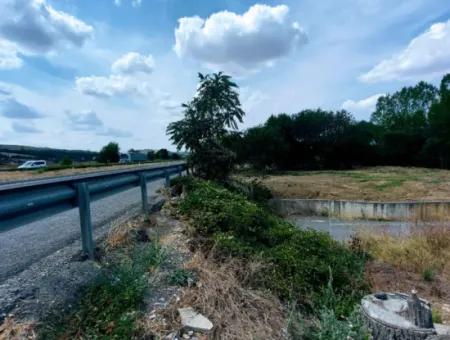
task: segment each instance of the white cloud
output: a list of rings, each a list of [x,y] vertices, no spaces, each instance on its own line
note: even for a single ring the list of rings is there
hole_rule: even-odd
[[[342,108],[349,111],[361,119],[368,119],[375,109],[378,99],[385,94],[376,94],[369,97],[362,99],[358,101],[352,100],[347,100],[342,103]]]
[[[21,57],[19,59],[17,47],[12,43],[6,40],[0,40],[0,70],[4,70],[13,69],[21,67],[22,63]]]
[[[121,138],[128,138],[133,136],[133,134],[127,131],[119,129],[113,128],[107,128],[100,130],[97,134],[101,136],[105,136]]]
[[[134,52],[130,52],[121,57],[112,64],[112,74],[105,76],[96,76],[80,77],[76,78],[76,87],[79,92],[88,95],[99,97],[108,97],[130,95],[147,95],[151,93],[151,84],[146,76],[153,70],[154,63],[152,55],[144,56]]]
[[[84,22],[65,12],[56,10],[44,0],[4,0],[0,6],[0,11],[2,14],[2,19],[0,22],[0,36],[16,44],[22,52],[37,53],[43,53],[51,51],[61,45],[68,45],[81,46],[92,34],[93,28]]]
[[[34,119],[43,117],[43,115],[39,112],[33,108],[18,101],[12,97],[10,97],[0,101],[0,115],[1,115],[7,118],[14,119]]]
[[[142,2],[142,0],[132,0],[132,6],[136,8],[141,6]]]
[[[103,122],[99,119],[96,113],[92,110],[86,110],[79,113],[74,113],[67,111],[66,113],[70,127],[75,130],[82,131],[87,131],[103,126]]]
[[[118,8],[121,4],[121,0],[114,0],[114,5],[118,6]]]
[[[12,127],[13,131],[17,133],[23,134],[36,133],[41,133],[42,131],[35,127],[34,124],[30,123],[25,123],[13,122]]]
[[[412,40],[406,48],[401,52],[388,59],[382,61],[368,72],[360,76],[360,80],[364,82],[375,82],[406,79],[439,75],[450,71],[450,20],[446,22],[435,23],[429,29]]]
[[[257,4],[251,7],[248,11],[241,15],[228,11],[224,11],[215,13],[205,20],[197,16],[193,17],[185,17],[178,20],[179,24],[175,31],[175,37],[176,41],[174,49],[179,57],[190,57],[200,61],[213,68],[219,68],[233,72],[251,69],[253,70],[272,63],[276,60],[292,51],[296,47],[306,43],[306,35],[298,23],[290,20],[288,16],[289,9],[286,5],[270,6]]]
[[[112,72],[118,74],[124,74],[147,73],[151,73],[154,68],[154,60],[152,55],[145,56],[135,52],[129,52],[114,62],[112,66]]]

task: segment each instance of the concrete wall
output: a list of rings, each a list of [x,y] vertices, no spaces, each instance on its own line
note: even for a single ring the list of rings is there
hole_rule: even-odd
[[[326,216],[344,219],[392,220],[437,221],[450,220],[450,201],[444,202],[421,202],[417,201],[399,202],[373,202],[317,199],[271,199],[270,205],[274,211],[283,216],[295,215],[308,216]]]

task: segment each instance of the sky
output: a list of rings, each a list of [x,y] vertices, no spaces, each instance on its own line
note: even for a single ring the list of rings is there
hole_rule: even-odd
[[[210,0],[0,0],[0,144],[16,144],[74,149],[97,150],[110,141],[117,141],[123,151],[132,148],[174,149],[165,133],[168,123],[183,118],[181,104],[193,98],[198,80],[197,74],[221,71],[232,75],[239,87],[241,101],[246,114],[241,130],[262,123],[272,114],[297,112],[311,108],[334,110],[347,109],[359,120],[369,120],[378,97],[422,80],[437,84],[445,73],[450,72],[450,0],[288,0],[284,1]]]

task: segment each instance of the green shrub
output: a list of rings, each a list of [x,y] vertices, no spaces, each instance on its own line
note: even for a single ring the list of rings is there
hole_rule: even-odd
[[[189,285],[189,281],[195,282],[197,280],[197,276],[195,272],[190,271],[183,268],[179,268],[174,270],[168,278],[168,283],[172,285],[184,286],[188,286]]]
[[[76,309],[68,316],[53,316],[40,330],[39,337],[43,339],[69,339],[73,338],[94,339],[131,339],[134,334],[134,323],[138,315],[138,307],[143,302],[143,298],[148,285],[147,275],[150,270],[161,263],[164,255],[158,246],[151,244],[134,249],[129,257],[124,258],[120,264],[106,270],[99,280],[85,290]]]
[[[363,277],[365,260],[362,253],[356,252],[332,239],[328,234],[310,230],[300,230],[270,213],[256,203],[247,200],[245,196],[228,190],[216,183],[190,178],[181,180],[188,192],[179,205],[180,212],[191,219],[196,233],[213,245],[223,254],[242,257],[257,256],[263,259],[267,265],[261,275],[265,286],[284,299],[294,299],[312,308],[323,304],[327,283],[333,278],[333,292],[336,297],[332,309],[339,315],[348,315],[353,309],[354,305],[366,291],[366,285]]]

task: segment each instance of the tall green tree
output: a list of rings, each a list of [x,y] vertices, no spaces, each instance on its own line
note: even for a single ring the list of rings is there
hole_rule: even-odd
[[[199,84],[197,92],[192,101],[183,105],[184,111],[184,119],[169,124],[167,132],[171,139],[178,149],[184,148],[190,152],[188,161],[200,177],[219,179],[224,179],[231,171],[235,157],[234,153],[223,145],[229,130],[236,130],[244,115],[239,98],[238,87],[229,76],[220,72],[215,74],[199,75]]]
[[[118,162],[120,157],[119,152],[119,147],[118,143],[112,142],[110,142],[100,150],[98,161],[102,163],[116,163]]]
[[[439,97],[439,90],[434,86],[422,81],[412,87],[405,87],[391,95],[391,94],[386,95],[379,98],[374,112],[371,118],[372,122],[390,131],[397,130],[416,129],[425,128],[428,124],[428,114],[432,105],[438,101]]]
[[[437,161],[437,166],[444,167],[450,167],[450,74],[446,74],[443,78],[441,82],[439,94],[440,94],[440,101],[432,106],[430,113],[430,134],[424,149],[424,153],[433,159]]]

